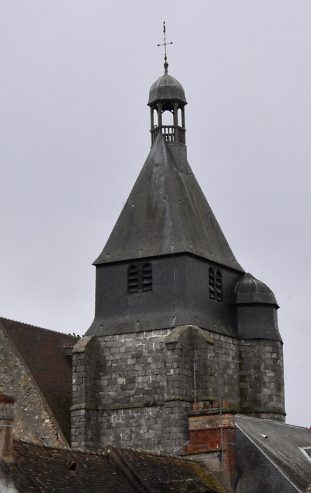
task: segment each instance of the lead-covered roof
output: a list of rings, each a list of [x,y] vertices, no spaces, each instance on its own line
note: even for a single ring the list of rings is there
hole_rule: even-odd
[[[239,281],[236,287],[236,304],[269,304],[278,306],[275,296],[271,289],[267,285],[261,281],[257,279],[250,273],[246,273]]]
[[[152,85],[149,92],[148,106],[158,101],[166,101],[164,100],[178,101],[184,104],[187,103],[184,90],[180,82],[170,75],[166,73],[157,79]]]

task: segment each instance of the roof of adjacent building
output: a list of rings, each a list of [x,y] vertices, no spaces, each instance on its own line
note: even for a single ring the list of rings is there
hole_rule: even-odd
[[[169,455],[160,455],[149,452],[130,449],[117,449],[124,462],[140,480],[148,491],[157,492],[172,492],[170,493],[220,491],[225,492],[225,489],[206,468],[197,462],[184,459],[180,457]]]
[[[236,415],[236,424],[241,431],[280,472],[289,482],[295,486],[298,491],[304,492],[311,481],[311,457],[304,451],[304,447],[311,450],[311,430],[307,428],[290,425],[276,421]],[[250,466],[249,471],[255,475]]]
[[[150,153],[109,238],[101,254],[94,263],[95,265],[126,260],[180,253],[188,253],[196,255],[239,271],[244,271],[236,259],[187,161],[186,147],[179,143],[167,143],[160,134],[151,149]]]
[[[201,464],[181,458],[170,456],[163,456],[140,451],[122,449],[106,448],[102,454],[89,453],[64,449],[58,449],[36,445],[20,441],[14,443],[14,464],[0,463],[7,479],[10,478],[17,490],[26,493],[31,493],[35,491],[71,493],[110,493],[114,491],[126,493],[226,493],[224,487]]]
[[[31,325],[3,318],[0,318],[0,326],[2,326],[16,348],[33,377],[42,395],[52,412],[61,430],[70,444],[70,409],[72,402],[72,374],[71,363],[69,359],[65,354],[65,347],[69,346],[71,347],[77,342],[78,338],[74,336],[45,329]]]

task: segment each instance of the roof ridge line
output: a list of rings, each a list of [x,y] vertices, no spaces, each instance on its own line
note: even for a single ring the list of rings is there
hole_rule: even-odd
[[[175,454],[165,453],[164,453],[160,451],[155,451],[144,449],[136,448],[122,447],[118,447],[117,450],[122,452],[123,451],[142,453],[147,455],[160,457],[167,458],[173,458],[184,461],[189,462],[196,462],[191,458],[188,459],[184,456],[180,456]]]
[[[284,426],[288,426],[293,428],[297,428],[309,431],[310,431],[311,434],[311,429],[305,426],[291,424],[284,422],[282,422],[267,418],[257,418],[253,416],[249,416],[242,414],[236,414],[237,417],[240,417],[248,419],[257,419],[261,421],[262,422],[269,422],[277,425]]]
[[[76,336],[70,333],[62,332],[58,330],[50,329],[36,325],[9,318],[0,316],[0,321],[5,321],[12,322],[24,325],[35,328],[41,330],[50,332],[56,334],[64,335],[76,338],[78,338],[81,336]]]
[[[136,489],[138,493],[151,493],[150,489],[146,487],[139,477],[137,473],[127,459],[122,453],[122,451],[116,448],[109,444],[104,450],[105,453],[110,456],[117,466],[132,485]]]
[[[23,444],[30,445],[35,447],[48,449],[64,451],[67,452],[84,454],[93,455],[100,457],[103,455],[102,452],[97,452],[87,449],[81,449],[79,448],[75,449],[69,446],[68,447],[62,446],[56,446],[37,443],[30,441],[31,440],[14,439],[14,443],[17,444]]]

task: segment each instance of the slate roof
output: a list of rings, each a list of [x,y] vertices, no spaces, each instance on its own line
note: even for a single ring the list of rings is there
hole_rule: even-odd
[[[246,273],[238,282],[236,288],[236,304],[252,304],[256,303],[263,304],[270,304],[278,306],[275,296],[271,289],[265,284],[261,281],[257,279],[250,273]]]
[[[236,425],[268,459],[287,479],[291,483],[296,487],[298,491],[305,492],[307,487],[311,482],[311,461],[306,454],[302,452],[301,448],[306,447],[311,447],[311,430],[306,428],[290,425],[276,421],[236,415]],[[250,474],[253,474],[255,479],[256,474],[253,469]]]
[[[2,469],[7,477],[11,478],[18,491],[25,493],[41,492],[54,493],[110,493],[114,492],[127,493],[225,493],[227,492],[202,465],[181,458],[169,456],[162,456],[144,452],[119,449],[109,447],[101,454],[88,453],[66,449],[57,449],[32,444],[20,441],[14,443],[14,463],[10,464],[0,463]]]
[[[71,362],[65,354],[64,347],[76,345],[78,338],[67,334],[56,332],[20,322],[10,320],[0,317],[0,324],[3,328],[17,349],[20,355],[28,368],[53,414],[68,443],[70,443],[70,408],[72,404],[72,375]]]
[[[213,261],[239,271],[244,271],[235,258],[207,201],[187,161],[186,147],[179,143],[167,143],[160,134],[156,140],[111,234],[103,251],[94,263],[96,265],[124,260],[180,253],[190,253]]]

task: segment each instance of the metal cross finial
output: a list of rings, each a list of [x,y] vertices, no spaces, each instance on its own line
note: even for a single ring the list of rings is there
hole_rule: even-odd
[[[166,37],[166,31],[165,20],[163,23],[163,43],[161,44],[157,44],[158,47],[163,46],[164,46],[164,64],[165,74],[169,73],[168,72],[167,52],[167,45],[172,44],[174,43],[172,42],[167,42]]]

